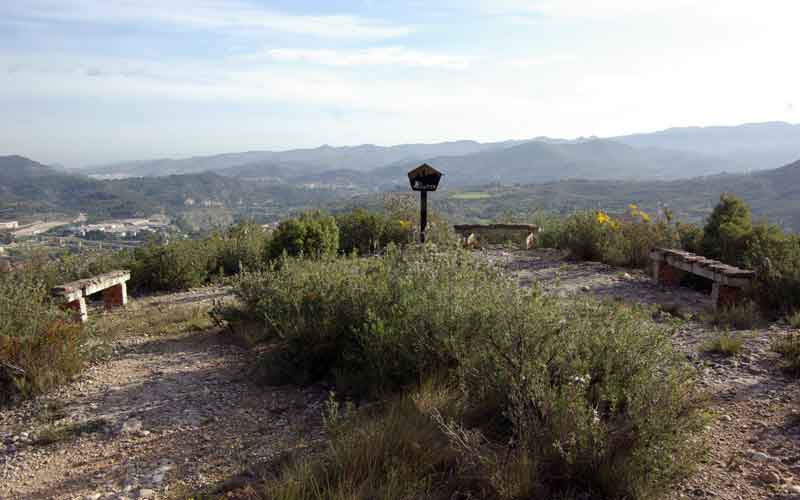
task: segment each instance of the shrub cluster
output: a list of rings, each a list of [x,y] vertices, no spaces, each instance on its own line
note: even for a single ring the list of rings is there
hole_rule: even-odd
[[[698,427],[690,376],[683,360],[672,352],[666,331],[645,318],[645,313],[623,305],[585,301],[566,304],[536,292],[530,293],[467,253],[409,249],[402,253],[392,248],[383,256],[370,259],[324,259],[313,261],[288,258],[264,272],[242,275],[234,287],[242,305],[227,316],[235,322],[258,322],[264,337],[276,343],[261,363],[271,382],[333,380],[340,389],[356,395],[393,394],[409,388],[420,397],[403,398],[366,424],[361,421],[334,441],[332,452],[321,462],[288,469],[284,476],[266,486],[267,498],[447,498],[457,490],[465,498],[527,498],[582,492],[607,498],[643,498],[662,490],[693,460],[692,438]],[[428,389],[438,397],[427,397],[419,388],[427,380],[436,380]]]
[[[48,295],[49,288],[44,281],[37,279],[29,272],[0,273],[0,403],[6,403],[20,396],[41,392],[65,380],[80,369],[84,360],[82,351],[83,333],[81,326],[70,322],[50,301]]]
[[[669,212],[655,221],[633,204],[629,206],[629,211],[624,217],[614,218],[603,212],[581,212],[572,215],[541,234],[540,244],[568,250],[570,258],[581,260],[596,260],[614,265],[643,268],[649,266],[649,252],[653,247],[662,246],[680,248],[734,265],[754,270],[756,275],[753,297],[764,312],[773,315],[792,314],[800,310],[800,236],[786,233],[778,227],[764,223],[752,224],[749,205],[730,194],[723,194],[704,227],[678,222],[673,224]]]
[[[284,253],[290,256],[305,256],[311,258],[318,258],[337,253],[339,246],[339,229],[335,219],[331,216],[319,211],[305,212],[300,217],[291,219],[281,222],[273,234],[267,248],[266,259],[270,260],[278,258]]]
[[[629,205],[626,217],[614,218],[603,212],[580,212],[568,217],[564,222],[555,241],[555,246],[567,250],[572,259],[601,261],[614,265],[630,267],[643,267],[648,264],[650,251],[656,246],[675,246],[683,234],[689,235],[693,232],[685,225],[673,225],[669,214],[652,221],[649,214],[641,210],[635,205]],[[556,238],[544,238],[545,242]]]
[[[347,254],[355,252],[361,255],[368,255],[385,247],[389,244],[402,245],[409,243],[413,235],[412,225],[410,221],[400,220],[382,213],[368,211],[361,209],[355,209],[350,212],[338,215],[336,219],[340,234],[339,247],[340,252]]]

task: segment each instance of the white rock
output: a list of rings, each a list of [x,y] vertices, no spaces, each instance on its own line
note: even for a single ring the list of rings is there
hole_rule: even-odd
[[[751,449],[746,452],[746,457],[751,460],[759,462],[768,462],[772,460],[772,457],[765,453],[756,451]]]
[[[155,491],[151,489],[144,488],[138,491],[138,498],[143,499],[147,499],[154,498],[156,493]]]
[[[141,420],[135,419],[130,419],[122,424],[121,432],[126,434],[137,433],[141,432],[143,425]]]

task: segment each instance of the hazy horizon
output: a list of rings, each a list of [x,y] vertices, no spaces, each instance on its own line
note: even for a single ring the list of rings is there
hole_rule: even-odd
[[[117,5],[99,0],[28,0],[0,5],[0,105],[4,111],[0,129],[0,154],[21,154],[43,162],[79,166],[152,158],[177,158],[253,150],[283,150],[331,145],[434,143],[458,140],[488,142],[544,136],[562,138],[624,135],[687,126],[712,126],[771,121],[800,122],[800,67],[793,63],[794,23],[800,13],[800,4],[784,0],[758,2],[710,0],[705,2],[614,0],[601,3],[577,0],[483,0],[382,3],[366,0],[288,2],[244,0],[133,0]]]

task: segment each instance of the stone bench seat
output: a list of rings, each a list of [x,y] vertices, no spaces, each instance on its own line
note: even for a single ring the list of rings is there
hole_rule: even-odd
[[[681,272],[690,273],[708,279],[712,281],[712,300],[715,307],[732,305],[739,301],[743,295],[751,289],[755,275],[754,271],[742,269],[686,251],[666,248],[657,248],[651,251],[650,257],[653,263],[653,277],[656,282],[668,285],[678,285],[681,277]]]
[[[535,225],[523,224],[466,224],[462,225],[455,225],[454,230],[461,238],[463,246],[473,248],[478,248],[481,244],[481,239],[492,233],[496,234],[509,232],[519,235],[519,239],[526,249],[533,249],[536,245],[536,235],[539,231],[539,227]]]
[[[107,309],[124,306],[127,304],[127,283],[130,279],[130,271],[122,270],[107,273],[90,278],[75,281],[54,287],[51,291],[51,295],[62,304],[63,308],[75,311],[77,320],[85,322],[89,319],[86,304],[86,297],[102,291],[104,304]]]

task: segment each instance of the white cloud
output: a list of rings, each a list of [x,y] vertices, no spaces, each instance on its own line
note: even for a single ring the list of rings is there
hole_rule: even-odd
[[[19,3],[15,0],[0,8],[0,14],[47,21],[52,20],[110,24],[124,22],[156,22],[181,28],[219,31],[229,35],[242,34],[263,34],[264,30],[331,38],[350,38],[379,39],[405,36],[413,32],[411,27],[354,15],[294,15],[263,8],[249,2],[238,0],[129,0],[122,2],[103,0],[26,0]]]
[[[409,49],[399,46],[395,47],[377,47],[354,50],[301,49],[282,48],[269,50],[269,55],[273,60],[287,62],[302,62],[337,67],[368,66],[385,65],[424,68],[466,69],[470,66],[471,58],[462,56],[434,53]]]

